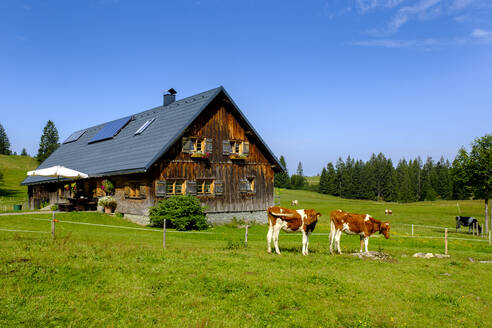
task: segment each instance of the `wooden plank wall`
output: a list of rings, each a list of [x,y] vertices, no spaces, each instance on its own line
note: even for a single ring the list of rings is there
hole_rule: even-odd
[[[239,122],[234,110],[227,100],[222,98],[215,101],[210,105],[186,132],[184,136],[212,138],[213,142],[213,151],[208,160],[198,159],[192,159],[190,155],[182,152],[181,140],[178,141],[159,163],[155,180],[177,179],[184,180],[194,180],[208,178],[224,181],[224,194],[220,196],[199,196],[200,202],[208,207],[207,212],[228,212],[264,210],[269,206],[273,205],[273,184],[274,172],[271,164],[260,149],[258,141],[250,131],[245,131],[246,127]],[[250,142],[249,157],[244,161],[231,161],[228,156],[223,155],[222,140],[241,140]],[[255,193],[239,193],[239,180],[249,177],[255,177]],[[154,187],[152,192],[154,196]]]

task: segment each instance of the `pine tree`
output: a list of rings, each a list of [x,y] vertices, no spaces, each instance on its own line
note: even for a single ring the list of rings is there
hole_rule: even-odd
[[[444,200],[451,199],[452,184],[450,179],[449,170],[449,161],[446,161],[442,156],[436,166],[437,176],[437,182],[436,191],[440,198]]]
[[[462,146],[458,151],[450,169],[450,173],[452,182],[452,198],[458,200],[465,199],[469,199],[471,196],[471,188],[468,184],[468,180],[466,168],[467,168],[469,157],[467,151]]]
[[[336,195],[337,191],[337,175],[333,164],[330,161],[327,166],[327,194],[334,195]]]
[[[485,207],[485,231],[488,232],[490,227],[492,230],[492,213],[490,219],[490,226],[488,221],[489,215],[488,208],[489,206],[488,201],[492,194],[492,134],[489,134],[475,139],[471,147],[467,168],[468,184],[472,187],[474,198],[479,199],[484,199]]]
[[[435,186],[437,185],[436,180],[437,182],[437,176],[435,166],[433,161],[431,157],[428,157],[423,167],[422,172],[423,177],[422,180],[422,200],[432,201],[437,198],[437,193],[435,190]]]
[[[318,188],[318,192],[323,194],[327,194],[328,192],[328,176],[326,168],[323,168],[321,173]]]
[[[40,141],[39,148],[37,156],[37,161],[42,162],[54,152],[59,146],[59,137],[58,132],[53,122],[49,120],[43,129],[43,133]]]
[[[303,173],[302,163],[300,161],[297,168],[297,175],[302,176],[304,176]]]
[[[344,198],[353,198],[354,191],[353,182],[353,175],[354,161],[349,155],[344,165],[344,169],[341,176],[342,183],[341,184],[341,192]]]
[[[399,198],[398,196],[400,202],[410,202],[414,201],[414,196],[412,190],[411,181],[410,177],[408,164],[405,159],[399,161],[396,169],[399,187]]]
[[[278,188],[289,188],[290,180],[288,173],[286,162],[284,156],[280,156],[279,162],[283,167],[285,171],[286,172],[280,172],[275,174],[274,181],[274,186]]]
[[[21,156],[29,156],[25,148],[23,148],[21,152]]]
[[[0,154],[6,155],[10,155],[11,154],[10,147],[10,143],[7,135],[2,125],[0,123]]]
[[[336,163],[336,191],[335,195],[340,197],[344,197],[344,195],[342,193],[342,176],[344,173],[345,168],[345,164],[341,158],[340,156]]]
[[[291,176],[291,180],[290,185],[291,183],[291,188],[296,189],[304,189],[307,183],[306,179],[304,176],[296,174],[295,174]]]

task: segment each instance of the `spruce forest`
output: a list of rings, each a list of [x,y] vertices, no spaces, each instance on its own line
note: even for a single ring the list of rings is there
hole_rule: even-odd
[[[280,188],[297,189],[309,189],[321,193],[349,199],[361,199],[404,203],[422,201],[465,199],[475,198],[484,200],[487,205],[491,190],[492,136],[488,134],[482,137],[475,139],[469,153],[463,147],[459,149],[455,158],[452,163],[443,157],[436,161],[429,157],[424,161],[419,157],[410,160],[402,159],[395,165],[393,161],[381,153],[372,155],[370,159],[366,162],[349,157],[345,160],[339,158],[335,164],[330,162],[322,169],[318,184],[309,185],[302,173],[302,163],[298,165],[297,173],[290,177],[286,171],[275,175],[275,186]],[[286,169],[285,160],[281,155],[280,162]]]

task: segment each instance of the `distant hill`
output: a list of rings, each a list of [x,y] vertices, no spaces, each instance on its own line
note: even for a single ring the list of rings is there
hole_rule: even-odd
[[[320,176],[318,175],[319,176],[306,177],[306,179],[309,185],[315,185],[319,184]]]
[[[8,155],[0,155],[0,171],[3,175],[3,183],[0,183],[0,211],[11,210],[13,204],[22,204],[27,202],[27,187],[19,184],[25,179],[27,171],[35,169],[40,164],[33,158],[28,156]]]

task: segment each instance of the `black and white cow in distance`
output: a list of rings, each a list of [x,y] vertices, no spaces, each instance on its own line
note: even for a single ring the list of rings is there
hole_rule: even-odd
[[[478,220],[477,219],[473,217],[457,216],[456,217],[456,231],[462,227],[460,226],[468,226],[469,228],[469,232],[471,232],[471,230],[474,224],[476,224],[478,227],[478,231],[479,235],[482,231],[482,228],[478,222]]]

